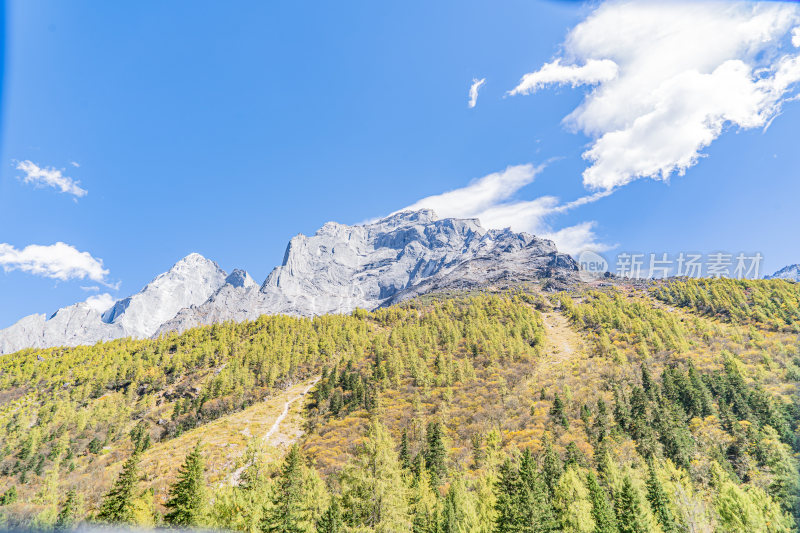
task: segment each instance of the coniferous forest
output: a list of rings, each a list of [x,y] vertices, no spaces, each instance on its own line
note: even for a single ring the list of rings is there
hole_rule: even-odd
[[[800,525],[800,285],[784,281],[666,280],[645,287],[616,282],[555,292],[535,284],[511,290],[430,295],[387,308],[307,319],[266,315],[253,322],[217,324],[149,340],[124,339],[90,346],[23,351],[0,357],[0,518],[4,525],[66,530],[90,523],[186,527],[255,532],[712,532],[790,532]]]

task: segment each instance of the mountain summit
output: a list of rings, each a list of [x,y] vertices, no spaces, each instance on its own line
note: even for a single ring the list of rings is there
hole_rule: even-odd
[[[118,301],[103,313],[84,302],[58,310],[51,318],[32,314],[0,332],[0,353],[9,353],[23,348],[86,344],[128,336],[141,338],[222,321],[254,319],[263,314],[284,314],[310,316],[328,313],[348,313],[357,308],[371,309],[436,290],[466,288],[552,277],[569,280],[578,268],[572,257],[558,252],[553,242],[510,230],[487,230],[475,219],[438,218],[432,210],[400,212],[373,222],[352,226],[328,222],[312,236],[296,235],[288,244],[282,265],[275,268],[260,287],[243,270],[235,270],[229,275],[215,263],[197,254],[190,254],[134,295]]]
[[[800,282],[800,264],[793,264],[782,268],[774,273],[775,274],[765,276],[765,279],[783,279],[791,281]]]
[[[138,338],[151,337],[163,322],[172,318],[182,308],[203,302],[225,284],[226,273],[215,263],[194,252],[180,260],[167,271],[156,277],[139,292],[116,302],[106,310],[99,309],[85,301],[60,309],[48,318],[43,314],[35,314],[24,318],[10,327],[0,331],[0,353],[7,353],[30,347],[38,348],[63,345],[70,346],[89,344],[128,336]]]

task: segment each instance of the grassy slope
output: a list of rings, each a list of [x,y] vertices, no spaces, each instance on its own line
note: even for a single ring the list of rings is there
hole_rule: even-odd
[[[546,342],[522,357],[500,357],[480,350],[473,355],[465,342],[455,349],[455,363],[471,359],[475,376],[460,380],[436,378],[423,385],[405,374],[389,378],[382,382],[377,410],[396,438],[406,428],[414,452],[420,450],[424,436],[423,420],[441,419],[448,429],[448,446],[452,463],[466,469],[472,462],[472,437],[496,430],[502,435],[502,447],[511,450],[529,447],[538,452],[545,431],[554,435],[556,449],[562,453],[573,442],[588,458],[593,454],[590,439],[578,415],[581,403],[593,404],[601,397],[611,406],[612,384],[639,380],[639,366],[645,362],[657,376],[665,365],[691,360],[698,369],[706,371],[721,369],[724,353],[733,353],[749,382],[757,382],[775,396],[789,401],[798,396],[798,382],[790,376],[793,357],[797,355],[798,337],[793,332],[743,324],[656,300],[644,291],[623,286],[619,289],[607,289],[609,295],[619,294],[624,304],[639,304],[652,311],[652,320],[672,320],[662,325],[685,335],[684,345],[677,349],[642,349],[636,335],[627,332],[628,323],[590,327],[575,319],[561,302],[537,296],[524,305],[541,309],[541,322]],[[262,439],[289,400],[296,397],[311,383],[308,379],[253,405],[156,444],[143,455],[144,486],[154,488],[156,501],[161,503],[181,461],[198,439],[204,441],[211,485],[235,483],[249,442]],[[291,403],[289,414],[265,447],[269,459],[277,459],[289,442],[302,437],[304,449],[322,473],[333,473],[345,463],[367,424],[368,412],[360,407],[335,417],[305,399]],[[132,447],[127,439],[118,439],[97,455],[77,455],[75,470],[61,477],[61,487],[76,487],[84,496],[87,509],[94,509]],[[46,478],[46,471],[21,485],[13,476],[0,476],[0,491],[15,483],[23,497],[8,510],[13,514],[31,516],[48,505],[35,502]],[[193,372],[178,381],[184,388],[206,384],[225,363],[221,358],[217,364]],[[556,391],[568,404],[569,429],[553,427],[549,415]],[[31,391],[17,385],[0,390],[0,404],[30,401]],[[151,402],[145,416],[151,422],[167,417],[175,405],[173,401]],[[579,290],[572,294],[572,302],[590,314],[597,301]],[[369,375],[374,359],[354,357],[355,369]],[[612,353],[600,356],[599,336],[607,331]],[[369,319],[369,330],[387,332],[391,329]],[[133,424],[130,420],[119,432],[127,432]],[[628,462],[634,465],[636,456],[631,450]],[[104,402],[103,395],[93,402]]]

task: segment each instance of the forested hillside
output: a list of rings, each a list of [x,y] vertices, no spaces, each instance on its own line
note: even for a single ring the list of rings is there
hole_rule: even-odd
[[[211,326],[153,340],[120,340],[87,347],[23,351],[0,358],[0,514],[6,524],[69,529],[83,522],[192,526],[248,531],[583,532],[796,531],[800,510],[800,391],[800,285],[784,281],[672,280],[638,290],[622,283],[551,293],[533,285],[510,291],[428,296],[383,309],[305,319],[269,315],[252,322]]]

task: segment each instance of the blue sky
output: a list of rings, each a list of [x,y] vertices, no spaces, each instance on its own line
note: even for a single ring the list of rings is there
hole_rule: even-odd
[[[282,258],[287,241],[297,233],[312,233],[327,220],[356,223],[384,215],[515,165],[544,165],[533,178],[498,201],[502,208],[554,195],[559,205],[606,190],[608,196],[568,210],[545,210],[538,219],[514,227],[548,234],[592,222],[590,241],[608,252],[759,251],[765,273],[800,260],[798,244],[800,181],[800,102],[790,100],[795,88],[756,88],[772,100],[741,112],[738,100],[723,108],[721,129],[680,176],[675,170],[669,179],[625,179],[627,168],[641,163],[599,158],[612,169],[602,187],[581,177],[593,163],[581,157],[618,123],[585,114],[581,127],[563,120],[603,90],[622,91],[616,84],[644,67],[618,48],[607,51],[614,64],[585,50],[598,48],[587,22],[617,15],[613,4],[545,1],[472,2],[345,2],[313,4],[297,2],[70,2],[26,0],[6,2],[0,150],[0,246],[15,253],[30,245],[64,243],[102,263],[102,274],[78,266],[69,274],[26,270],[12,260],[0,274],[0,328],[28,314],[52,311],[101,292],[117,298],[131,294],[183,256],[197,251],[229,270],[242,266],[260,282]],[[798,55],[790,40],[798,20],[787,3],[787,12],[768,14],[785,25],[768,48],[740,53],[749,67],[776,69],[782,58]],[[26,161],[77,181],[85,196],[29,180],[19,164]],[[696,95],[706,86],[671,74],[658,92],[640,85],[641,94],[663,95],[663,87],[679,87],[680,99],[654,102],[697,102],[697,110],[712,105]],[[624,153],[652,153],[642,138],[663,145],[656,133],[671,140],[703,131],[633,131]],[[509,95],[526,74],[534,74],[534,93]],[[485,78],[475,108],[467,106],[471,80]],[[720,69],[714,71],[723,89],[730,86]],[[749,84],[731,98],[748,99]]]

